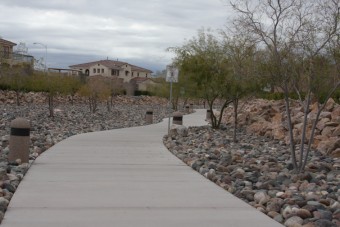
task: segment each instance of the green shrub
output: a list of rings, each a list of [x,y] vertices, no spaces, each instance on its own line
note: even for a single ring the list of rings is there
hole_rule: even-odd
[[[136,90],[134,93],[134,96],[141,96],[142,95],[149,96],[152,94],[148,91],[140,91]]]

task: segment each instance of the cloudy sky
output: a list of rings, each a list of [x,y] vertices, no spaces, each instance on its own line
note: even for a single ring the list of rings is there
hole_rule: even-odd
[[[0,37],[18,44],[21,42],[25,43],[30,54],[39,59],[45,55],[45,48],[41,45],[33,45],[34,41],[47,46],[47,66],[64,68],[70,65],[105,59],[108,58],[114,60],[126,61],[155,71],[164,69],[167,64],[171,63],[172,54],[167,52],[166,48],[173,46],[179,46],[197,34],[198,29],[203,28],[222,29],[231,15],[231,8],[226,0],[146,0],[142,1],[134,0],[16,0],[0,0]]]

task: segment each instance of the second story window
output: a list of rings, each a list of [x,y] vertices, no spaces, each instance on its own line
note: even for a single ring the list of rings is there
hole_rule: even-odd
[[[96,69],[94,67],[93,72],[94,73],[96,73]]]
[[[102,69],[101,72],[104,73],[104,69]]]

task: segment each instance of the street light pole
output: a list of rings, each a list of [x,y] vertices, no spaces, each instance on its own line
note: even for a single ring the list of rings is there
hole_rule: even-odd
[[[172,89],[173,83],[177,83],[178,81],[178,68],[177,68],[172,65],[168,65],[167,68],[166,82],[170,82],[170,89],[169,106],[169,112],[168,129],[168,135],[170,131],[170,120],[172,113],[172,106],[171,108],[172,100]]]
[[[40,45],[44,47],[45,49],[45,69],[44,70],[46,74],[47,72],[47,45],[46,45],[42,43],[36,42],[32,44],[39,45]]]

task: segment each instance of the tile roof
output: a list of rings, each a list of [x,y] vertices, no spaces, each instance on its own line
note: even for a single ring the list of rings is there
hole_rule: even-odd
[[[101,64],[111,69],[118,69],[123,65],[129,63],[124,62],[109,60],[101,60],[99,61],[98,61],[86,63],[74,65],[68,66],[71,68],[88,68],[94,65]]]
[[[143,82],[147,81],[156,82],[151,78],[139,77],[135,77],[130,80],[134,82],[137,84],[143,83]]]
[[[120,69],[121,66],[126,65],[126,64],[131,66],[131,70],[133,71],[137,71],[142,72],[152,73],[152,71],[144,68],[129,64],[129,63],[119,61],[107,60],[102,60],[98,61],[86,63],[74,65],[68,66],[71,68],[89,68],[94,65],[101,64],[111,69]]]
[[[1,45],[12,46],[16,46],[17,44],[7,40],[0,38],[0,43]]]
[[[152,73],[152,71],[144,68],[133,65],[130,64],[132,72],[133,71],[138,71],[143,72]]]
[[[140,83],[145,81],[149,79],[150,78],[139,77],[135,77],[131,79],[131,81],[135,81],[136,83]]]

